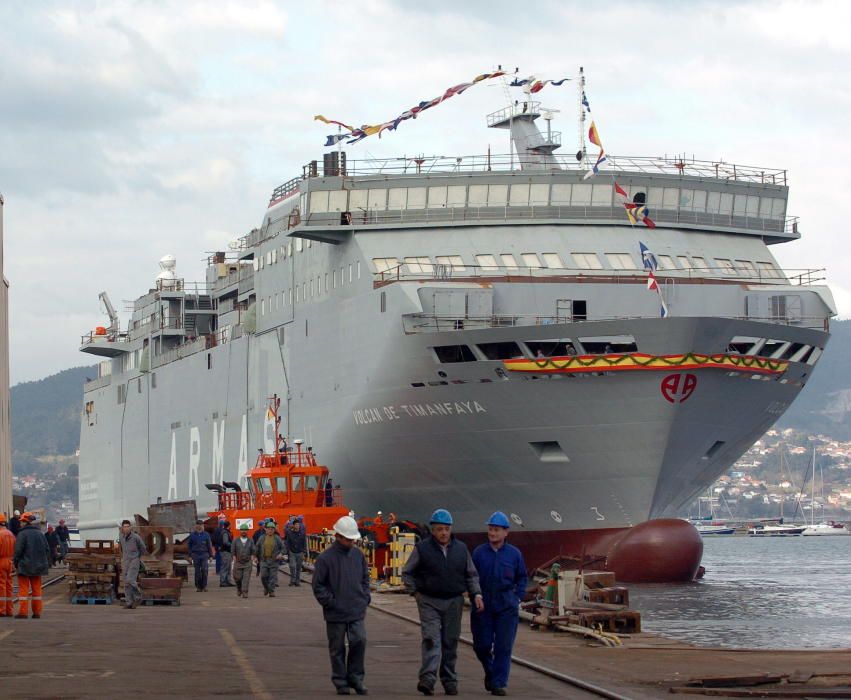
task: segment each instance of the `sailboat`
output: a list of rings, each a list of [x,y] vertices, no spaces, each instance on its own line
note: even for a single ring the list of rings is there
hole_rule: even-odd
[[[748,534],[753,537],[774,537],[797,536],[802,534],[806,526],[788,525],[783,524],[783,497],[781,494],[780,505],[780,517],[778,525],[765,524],[761,524],[749,529]],[[781,480],[785,476],[788,466],[785,462],[784,455],[784,443],[780,443],[779,449],[780,463],[780,470]]]
[[[698,500],[698,519],[690,520],[691,524],[695,527],[701,536],[710,536],[731,535],[735,533],[735,527],[731,526],[724,521],[720,521],[715,519],[714,499],[710,494],[706,497],[700,497]],[[710,515],[706,517],[701,516],[701,504],[705,499],[710,507]]]
[[[851,531],[849,531],[843,523],[838,523],[832,520],[815,523],[815,516],[815,450],[814,446],[812,460],[811,507],[811,524],[805,528],[802,534],[804,536],[851,536]],[[824,503],[824,479],[822,467],[819,464],[819,470],[821,477],[821,499],[823,505]],[[824,507],[822,504],[822,515]]]

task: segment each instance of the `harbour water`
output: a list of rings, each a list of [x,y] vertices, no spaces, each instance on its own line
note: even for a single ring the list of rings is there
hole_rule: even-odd
[[[640,611],[644,630],[691,643],[711,646],[796,649],[851,648],[851,537],[804,537],[759,538],[735,536],[705,537],[703,563],[707,571],[703,581],[687,584],[633,584],[629,585],[631,606]]]

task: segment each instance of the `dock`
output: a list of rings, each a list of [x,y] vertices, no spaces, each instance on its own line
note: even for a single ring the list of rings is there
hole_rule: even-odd
[[[248,600],[237,598],[234,588],[220,588],[211,568],[209,592],[197,594],[191,585],[185,585],[180,606],[145,606],[129,611],[118,605],[73,605],[63,584],[47,587],[42,620],[0,619],[0,681],[5,699],[168,698],[172,697],[257,699],[337,696],[331,681],[323,618],[307,581],[300,587],[290,587],[282,569],[276,598],[264,598],[259,580],[253,576]],[[669,698],[672,693],[721,697],[851,697],[851,650],[792,651],[699,648],[644,633],[624,637],[619,647],[592,646],[576,636],[536,631],[521,623],[509,685],[510,696],[526,698]],[[422,697],[416,690],[421,645],[414,601],[407,594],[375,594],[367,618],[366,684],[371,698]],[[460,694],[472,697],[489,697],[482,684],[482,670],[468,643],[459,645]],[[686,683],[697,678],[737,678],[745,683],[761,676],[788,679],[750,688],[698,687]],[[463,636],[469,639],[468,618],[465,614]],[[796,672],[795,683],[787,682],[791,672]],[[47,581],[65,571],[53,570]]]

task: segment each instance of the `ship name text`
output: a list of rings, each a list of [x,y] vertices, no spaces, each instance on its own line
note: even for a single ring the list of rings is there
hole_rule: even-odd
[[[457,416],[487,413],[487,409],[477,401],[455,401],[451,402],[412,404],[389,405],[352,410],[355,425],[365,425],[392,421],[409,418],[414,419],[438,416]]]

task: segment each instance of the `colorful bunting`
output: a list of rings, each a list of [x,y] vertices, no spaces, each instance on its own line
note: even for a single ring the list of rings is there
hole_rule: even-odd
[[[322,115],[317,115],[313,118],[328,124],[335,124],[346,129],[349,133],[326,137],[325,146],[331,146],[346,138],[346,144],[353,144],[369,136],[376,134],[380,135],[385,130],[395,131],[400,123],[408,119],[414,119],[422,112],[454,96],[459,95],[476,83],[505,75],[504,71],[499,70],[494,72],[477,75],[471,82],[460,83],[445,90],[443,94],[430,100],[420,102],[415,106],[405,111],[397,117],[381,124],[373,125],[363,125],[359,128],[352,127],[342,122],[328,119]]]
[[[656,291],[659,297],[660,305],[660,315],[663,319],[668,316],[668,309],[663,296],[662,291],[654,274],[658,267],[658,262],[655,256],[643,242],[639,241],[640,251],[644,267],[647,271],[648,275],[647,284],[647,289]]]
[[[624,207],[627,216],[631,224],[635,225],[640,222],[652,229],[656,228],[655,222],[652,221],[649,216],[649,210],[645,205],[636,203],[631,200],[624,189],[615,181],[613,181],[616,196]]]
[[[588,101],[587,97],[583,89],[581,96],[581,104],[590,115],[590,111],[591,113],[590,105]]]

